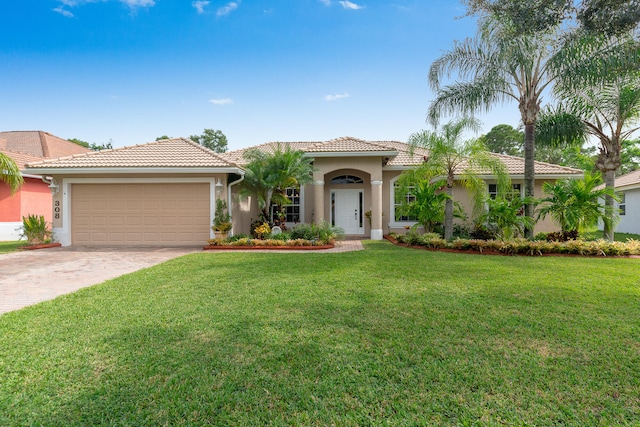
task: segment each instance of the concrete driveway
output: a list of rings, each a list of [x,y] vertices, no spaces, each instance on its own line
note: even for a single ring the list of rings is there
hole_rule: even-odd
[[[60,295],[70,293],[82,288],[103,282],[112,278],[158,264],[189,253],[202,251],[202,246],[193,247],[155,248],[143,247],[101,248],[79,247],[55,248],[0,254],[0,314],[52,299]]]

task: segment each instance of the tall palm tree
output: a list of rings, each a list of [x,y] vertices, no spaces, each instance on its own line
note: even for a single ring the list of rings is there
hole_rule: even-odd
[[[621,163],[622,142],[639,129],[640,115],[640,74],[631,74],[607,83],[579,88],[573,87],[561,87],[558,92],[565,101],[555,109],[548,109],[543,112],[538,128],[542,138],[551,144],[567,143],[577,139],[584,139],[589,136],[595,137],[599,142],[599,153],[596,159],[595,166],[603,175],[608,192],[605,196],[605,209],[608,214],[604,221],[604,239],[614,241],[614,229],[611,215],[614,207],[615,174]]]
[[[18,167],[12,159],[6,155],[0,152],[0,181],[6,183],[10,188],[12,194],[24,183],[22,176]]]
[[[443,125],[440,131],[421,131],[410,136],[409,143],[413,148],[418,147],[427,149],[429,153],[428,158],[422,165],[418,166],[418,172],[428,176],[445,176],[445,193],[449,196],[445,202],[444,231],[444,239],[451,239],[453,234],[453,224],[454,210],[453,189],[456,180],[476,195],[477,209],[480,205],[482,199],[480,195],[486,193],[486,185],[478,174],[489,171],[497,177],[499,189],[506,191],[510,185],[504,164],[490,153],[483,144],[476,139],[465,140],[461,139],[466,131],[479,131],[480,123],[474,118],[462,118]]]
[[[247,197],[251,195],[256,197],[263,221],[269,221],[272,204],[282,205],[291,203],[286,194],[287,188],[304,186],[312,181],[313,159],[305,156],[303,152],[298,150],[292,150],[290,146],[284,148],[278,144],[274,152],[270,153],[254,149],[245,153],[245,158],[250,161],[245,167],[245,175],[241,185],[240,197]]]
[[[481,21],[478,36],[456,43],[453,48],[435,61],[429,69],[429,83],[437,93],[429,108],[428,119],[435,124],[440,116],[449,113],[473,114],[487,111],[495,104],[512,100],[517,102],[525,132],[524,150],[525,166],[524,176],[526,197],[534,198],[535,172],[534,168],[535,148],[535,124],[539,116],[543,93],[559,78],[572,83],[585,80],[599,81],[621,69],[638,68],[638,49],[615,49],[619,42],[616,38],[594,37],[574,34],[562,35],[555,29],[540,33],[529,33],[515,36],[498,21],[489,17]],[[454,71],[460,81],[444,86],[441,79],[452,77]],[[534,207],[532,202],[525,206],[525,214],[532,217]],[[527,237],[533,237],[533,228],[527,230]]]

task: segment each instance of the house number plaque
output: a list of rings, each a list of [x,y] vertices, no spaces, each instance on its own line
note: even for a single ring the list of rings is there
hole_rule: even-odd
[[[54,203],[54,218],[59,220],[60,216],[61,209],[60,205],[60,201],[56,200]]]

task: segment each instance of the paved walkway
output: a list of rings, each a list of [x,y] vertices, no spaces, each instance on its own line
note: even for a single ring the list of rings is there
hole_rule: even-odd
[[[202,251],[202,247],[160,248],[139,247],[107,248],[76,247],[56,248],[0,254],[0,314],[15,310],[44,301],[129,273],[190,253]],[[330,253],[351,251],[364,249],[360,240],[339,241],[333,249],[304,252],[319,252]],[[289,251],[257,251],[250,252],[291,252]]]

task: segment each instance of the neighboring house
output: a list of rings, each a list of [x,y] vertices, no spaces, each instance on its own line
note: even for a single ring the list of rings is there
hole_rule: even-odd
[[[640,234],[640,169],[627,174],[615,178],[615,190],[621,200],[616,204],[619,209],[620,220],[615,229],[616,232]]]
[[[26,170],[30,173],[52,176],[60,191],[53,199],[54,205],[60,209],[60,217],[53,220],[56,237],[64,245],[76,244],[93,245],[200,245],[214,235],[210,228],[213,222],[216,198],[222,197],[228,200],[232,216],[234,233],[248,233],[251,221],[259,218],[255,199],[238,200],[238,184],[242,181],[245,149],[222,154],[215,153],[189,140],[177,138],[30,164]],[[281,143],[304,152],[314,159],[314,182],[300,189],[289,189],[292,205],[285,207],[287,224],[327,221],[344,229],[346,234],[379,240],[390,231],[402,232],[415,221],[395,215],[395,183],[401,172],[422,163],[429,156],[426,151],[418,149],[411,155],[408,144],[391,141],[365,141],[348,136],[324,142],[303,142]],[[536,162],[536,192],[541,195],[542,182],[583,175],[581,170]],[[496,154],[504,161],[516,187],[523,188],[524,159]],[[462,202],[469,213],[471,204],[465,189],[454,188],[454,197]],[[549,220],[537,224],[536,231],[556,230]],[[279,143],[267,143],[252,148],[272,152]],[[493,184],[492,177],[486,176],[488,185]]]
[[[273,152],[279,144],[301,150],[314,159],[314,182],[300,189],[289,189],[293,204],[286,207],[287,225],[292,226],[297,222],[317,222],[324,220],[343,229],[345,234],[380,240],[388,232],[404,232],[416,222],[396,214],[395,184],[402,171],[413,168],[428,159],[427,150],[416,148],[412,155],[409,144],[395,141],[366,141],[351,137],[342,137],[330,141],[316,142],[269,143],[224,154],[225,158],[241,166],[247,163],[243,156],[246,151],[252,149]],[[546,181],[552,181],[562,178],[580,178],[584,175],[582,170],[539,162],[535,162],[536,177],[535,190],[537,196],[542,195],[542,184]],[[249,201],[238,203],[234,196],[234,228],[236,232],[248,233],[251,220],[258,218],[257,203]],[[495,154],[506,165],[515,189],[524,192],[524,158]],[[454,199],[460,202],[467,213],[472,212],[472,203],[466,190],[461,187],[454,187]],[[538,223],[535,228],[536,232],[557,230],[556,226],[548,219]],[[495,180],[490,176],[483,176],[490,192],[495,186]]]
[[[47,221],[51,222],[53,218],[52,205],[52,197],[48,182],[39,175],[22,172],[24,183],[18,191],[12,195],[7,184],[0,182],[0,241],[7,240],[17,240],[21,233],[22,217],[31,214],[44,216]],[[22,171],[27,163],[40,161],[47,159],[84,153],[91,150],[42,131],[10,131],[8,132],[0,132],[0,152],[11,158]]]

